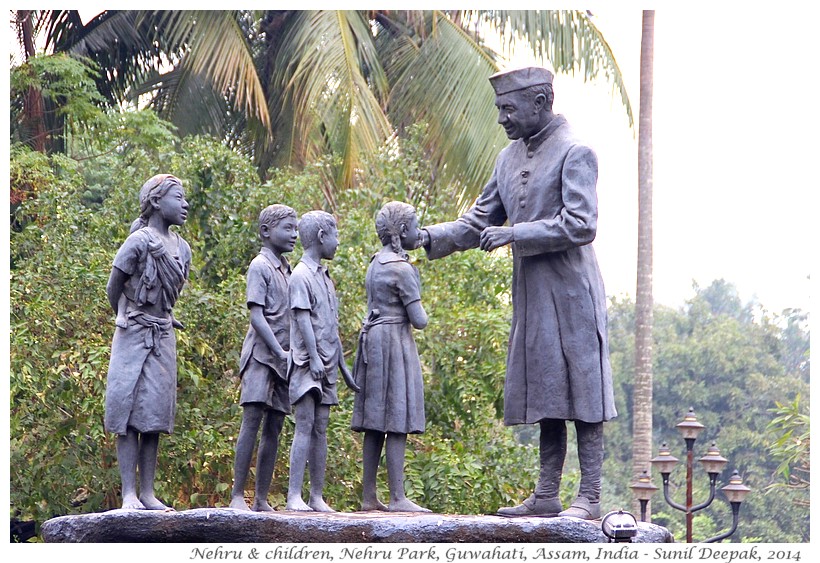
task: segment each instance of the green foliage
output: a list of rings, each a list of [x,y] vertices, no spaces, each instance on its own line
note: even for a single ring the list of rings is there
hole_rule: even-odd
[[[776,408],[768,409],[777,416],[769,422],[767,429],[776,440],[768,446],[772,457],[780,463],[776,471],[783,481],[772,483],[769,487],[769,492],[791,495],[797,505],[809,507],[810,463],[810,422],[807,404],[800,405],[800,395],[798,394],[791,403],[783,404],[776,401]]]
[[[259,181],[250,162],[204,136],[175,141],[172,128],[150,114],[111,114],[97,121],[118,125],[74,137],[77,159],[57,155],[46,157],[16,145],[11,156],[12,179],[32,186],[38,197],[25,199],[14,212],[16,228],[11,234],[10,327],[11,508],[22,517],[42,521],[55,515],[104,510],[120,506],[114,437],[103,433],[103,400],[113,320],[104,292],[111,262],[137,213],[137,194],[144,180],[161,171],[181,177],[192,205],[188,221],[180,230],[195,253],[192,276],[174,311],[187,328],[178,332],[178,411],[174,435],[161,437],[157,487],[159,497],[179,508],[227,505],[233,474],[233,443],[241,422],[238,376],[239,351],[247,326],[244,272],[258,250],[257,215],[268,203],[284,202],[301,213],[314,208],[331,209],[322,186],[334,164],[323,159],[299,172],[279,169],[268,183]],[[796,310],[775,317],[739,302],[730,284],[721,282],[699,289],[683,309],[655,308],[655,436],[683,449],[674,427],[691,405],[707,428],[698,446],[715,440],[730,463],[719,487],[736,467],[753,490],[742,508],[740,527],[733,540],[800,542],[808,539],[808,508],[792,502],[805,492],[766,487],[796,473],[801,458],[793,440],[808,431],[807,402],[809,369],[807,316]],[[427,432],[408,439],[406,478],[407,494],[422,504],[442,513],[485,513],[520,501],[530,493],[537,474],[537,427],[505,428],[501,421],[506,348],[510,317],[511,257],[504,251],[470,251],[432,262],[413,252],[422,280],[422,301],[431,319],[427,329],[415,332],[425,380]],[[397,198],[416,204],[423,224],[453,218],[422,145],[424,128],[413,126],[406,139],[388,145],[364,161],[355,188],[339,193],[335,202],[342,244],[329,267],[341,301],[341,332],[346,358],[352,361],[366,308],[364,277],[370,256],[380,247],[372,221],[384,202]],[[603,509],[629,507],[631,419],[634,305],[628,298],[610,302],[610,345],[619,417],[606,425]],[[353,395],[343,386],[328,428],[332,454],[325,494],[333,508],[349,511],[359,507],[362,436],[349,430]],[[284,505],[293,422],[287,417],[270,496],[273,505]],[[714,505],[697,516],[696,539],[724,531],[732,519],[720,492]],[[574,495],[579,477],[571,424],[570,447],[560,496],[567,505]],[[680,539],[683,518],[656,495],[652,505],[655,522],[668,526]],[[695,499],[707,498],[707,478],[696,469]],[[680,468],[672,478],[672,497],[683,496]],[[378,483],[383,497],[387,488],[382,467]],[[301,252],[298,246],[289,259],[295,264]]]
[[[111,334],[105,329],[111,322],[104,290],[112,256],[97,239],[108,229],[101,228],[103,218],[79,203],[83,180],[77,170],[61,166],[52,183],[44,186],[37,198],[26,200],[19,208],[18,215],[31,218],[20,232],[12,233],[12,264],[10,287],[11,315],[10,433],[12,437],[10,454],[12,507],[40,521],[46,517],[88,507],[107,506],[113,499],[108,496],[116,477],[113,439],[102,432],[102,398]]]
[[[88,133],[74,137],[70,150],[71,156],[80,161],[93,159],[95,164],[88,166],[87,173],[99,175],[104,173],[106,166],[119,167],[125,166],[148,166],[168,163],[168,159],[175,153],[174,148],[178,140],[174,126],[158,118],[155,113],[148,111],[117,111],[101,113],[92,123],[87,123]]]
[[[106,102],[96,89],[95,79],[98,75],[97,66],[91,61],[73,57],[63,54],[32,56],[26,63],[11,69],[10,107],[11,111],[11,142],[23,144],[47,153],[65,153],[71,138],[81,131],[88,132],[98,129],[97,122],[104,114],[102,108]],[[17,203],[23,197],[12,188],[12,204]]]
[[[431,123],[423,142],[439,175],[458,185],[441,203],[457,208],[473,200],[491,173],[495,156],[506,141],[492,110],[493,93],[486,78],[498,70],[497,59],[511,55],[512,45],[531,49],[540,59],[546,57],[557,72],[580,72],[585,78],[604,77],[618,93],[631,125],[631,108],[618,64],[607,42],[585,11],[391,10],[106,10],[82,24],[76,10],[34,10],[27,12],[46,47],[57,52],[79,53],[95,60],[101,71],[97,85],[112,106],[147,103],[178,126],[182,134],[211,134],[254,156],[256,165],[265,172],[277,165],[313,163],[320,155],[333,155],[328,192],[351,188],[368,155],[411,123],[423,120]],[[21,33],[22,19],[12,18]]]
[[[10,159],[9,180],[12,220],[19,204],[24,200],[35,195],[45,187],[54,183],[55,179],[50,159],[44,154],[31,149],[25,145],[17,143],[10,148]],[[12,225],[15,229],[20,229],[20,224],[13,220]]]
[[[174,311],[187,328],[178,332],[178,411],[174,435],[161,437],[157,496],[179,508],[227,505],[233,470],[233,442],[240,426],[238,367],[242,339],[247,328],[244,271],[258,250],[257,217],[263,207],[274,202],[288,203],[300,213],[327,205],[321,185],[331,164],[323,160],[299,173],[280,169],[269,182],[260,183],[249,162],[211,139],[194,136],[175,143],[167,125],[148,114],[110,115],[111,122],[121,125],[75,140],[85,156],[80,161],[60,156],[40,157],[23,148],[13,153],[12,170],[38,184],[38,197],[24,201],[14,215],[22,227],[11,235],[11,360],[12,508],[23,517],[42,521],[54,515],[104,510],[120,506],[114,437],[103,433],[103,400],[113,319],[104,293],[112,259],[137,214],[137,194],[143,181],[157,172],[172,172],[183,180],[191,206],[190,218],[180,231],[194,250],[193,274]],[[510,259],[502,253],[488,257],[476,252],[459,254],[446,263],[418,260],[424,286],[422,299],[432,320],[428,329],[417,333],[427,387],[428,431],[408,441],[408,491],[418,501],[440,512],[483,513],[527,496],[538,466],[533,446],[519,445],[515,434],[499,422],[509,316]],[[341,301],[341,330],[347,361],[351,361],[366,308],[364,277],[370,257],[379,247],[373,221],[380,206],[391,198],[413,201],[430,221],[444,216],[434,196],[433,176],[416,142],[388,147],[368,160],[356,189],[346,191],[337,200],[341,245],[334,261],[329,264]],[[337,510],[355,510],[360,502],[361,435],[349,430],[353,396],[343,387],[329,426],[332,461],[325,495]],[[284,504],[292,422],[287,419],[270,498],[275,503]],[[127,134],[134,123],[145,123],[151,135]],[[299,248],[289,259],[298,260]],[[386,493],[386,478],[379,485]]]
[[[733,542],[755,537],[767,542],[800,542],[808,540],[809,508],[791,504],[795,493],[768,489],[773,482],[781,479],[777,467],[785,460],[768,454],[788,430],[780,425],[775,432],[773,409],[779,404],[796,405],[797,396],[807,396],[809,379],[807,370],[808,334],[805,315],[796,310],[773,316],[752,304],[742,304],[733,285],[719,279],[706,288],[695,287],[695,295],[680,311],[660,306],[655,307],[654,348],[654,443],[668,442],[674,456],[684,460],[685,448],[675,426],[692,406],[700,422],[706,426],[696,445],[696,458],[700,457],[714,440],[729,464],[718,480],[718,488],[726,485],[733,469],[737,469],[752,492],[742,506],[738,531],[732,537]],[[632,482],[630,452],[633,357],[634,353],[634,304],[629,300],[614,300],[610,306],[610,343],[619,417],[606,426],[605,488],[620,507],[631,505],[631,493],[626,486]],[[697,541],[727,530],[731,524],[731,510],[719,491],[713,505],[699,514],[693,531]],[[678,539],[684,537],[683,514],[666,505],[660,492],[652,499],[652,521],[668,527]],[[685,471],[681,464],[672,475],[670,489],[672,498],[682,503],[685,491]],[[708,498],[708,478],[696,464],[694,479],[694,498],[696,503]],[[782,422],[798,423],[799,418],[789,418],[781,411]],[[808,429],[794,427],[794,437]]]
[[[95,79],[97,75],[96,65],[89,59],[78,59],[63,53],[53,55],[32,57],[29,61],[11,70],[10,86],[12,107],[23,108],[23,98],[31,87],[41,93],[43,98],[54,103],[56,114],[70,117],[75,123],[83,123],[100,115],[99,105],[105,101],[96,89]]]

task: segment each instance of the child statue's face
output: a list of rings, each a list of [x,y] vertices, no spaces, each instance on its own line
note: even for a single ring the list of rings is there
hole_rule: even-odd
[[[325,259],[332,260],[335,256],[336,251],[339,243],[338,238],[338,231],[335,226],[326,231],[322,231],[323,235],[321,242],[322,248],[322,258]]]
[[[420,232],[418,228],[418,218],[414,215],[410,221],[404,225],[405,229],[401,236],[401,240],[402,248],[406,250],[411,250],[417,248],[420,236]]]
[[[297,238],[297,220],[293,217],[285,217],[277,222],[274,226],[267,226],[267,239],[269,244],[273,250],[282,253],[290,252],[294,249]]]
[[[189,205],[185,198],[184,191],[181,185],[175,184],[169,188],[167,192],[162,197],[157,200],[157,210],[165,221],[170,225],[183,225],[187,219],[188,209]]]

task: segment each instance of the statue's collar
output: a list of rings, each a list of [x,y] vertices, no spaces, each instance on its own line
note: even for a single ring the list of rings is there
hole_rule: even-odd
[[[544,128],[527,139],[522,139],[529,152],[533,152],[538,149],[543,142],[561,126],[566,123],[566,118],[562,115],[555,115]]]
[[[380,252],[373,256],[378,260],[379,263],[384,264],[396,262],[406,262],[407,258],[400,255],[394,252]]]
[[[306,265],[309,269],[309,270],[315,274],[319,271],[326,272],[327,268],[322,265],[306,254],[303,255],[300,261]]]
[[[290,270],[289,262],[283,257],[279,258],[273,251],[268,248],[263,246],[260,251],[260,252],[265,258],[269,260],[274,267],[281,270]]]

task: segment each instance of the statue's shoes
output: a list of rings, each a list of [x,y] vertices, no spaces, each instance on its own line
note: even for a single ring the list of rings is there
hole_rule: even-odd
[[[506,507],[498,509],[497,514],[501,516],[516,517],[536,516],[539,517],[553,517],[558,516],[562,509],[562,505],[557,497],[549,498],[538,498],[532,495],[521,504],[514,507]]]
[[[566,516],[578,518],[586,520],[593,520],[600,519],[600,502],[593,502],[584,497],[578,496],[568,509],[560,512],[559,516]]]

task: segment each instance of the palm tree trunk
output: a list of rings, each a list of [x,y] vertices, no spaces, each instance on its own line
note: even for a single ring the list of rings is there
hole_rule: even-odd
[[[24,117],[25,123],[24,130],[28,131],[32,148],[37,151],[46,153],[46,130],[44,120],[44,104],[41,92],[34,87],[30,87],[25,97],[24,104]],[[32,11],[20,10],[17,13],[17,21],[24,50],[26,61],[35,56],[34,35],[32,19]]]
[[[643,13],[640,70],[640,97],[638,154],[639,184],[638,251],[635,326],[635,375],[633,405],[633,475],[636,479],[644,469],[649,471],[652,448],[653,373],[652,369],[653,347],[653,302],[652,283],[653,261],[652,238],[652,202],[653,180],[652,133],[653,52],[654,46],[654,11],[646,9]],[[647,519],[651,514],[651,504],[647,511]],[[636,501],[633,510],[639,510]]]

